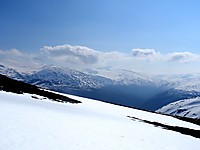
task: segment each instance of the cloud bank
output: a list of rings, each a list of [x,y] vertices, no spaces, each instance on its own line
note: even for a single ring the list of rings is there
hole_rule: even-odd
[[[0,64],[5,65],[9,67],[18,69],[18,71],[26,72],[29,71],[34,70],[42,66],[40,65],[44,63],[43,62],[41,58],[40,54],[34,54],[26,53],[16,49],[12,49],[10,50],[0,50]]]
[[[6,51],[0,50],[0,56],[10,57],[14,57],[12,56],[16,57],[24,55],[23,54],[23,53],[16,49],[10,49],[12,50],[8,50]]]
[[[197,55],[189,52],[176,52],[169,54],[169,56],[168,60],[171,61],[178,61],[184,63],[188,63],[194,61],[199,61],[200,57],[200,56]]]
[[[200,55],[194,54],[190,52],[176,52],[165,54],[160,53],[153,49],[133,49],[132,52],[133,57],[137,59],[142,59],[150,61],[165,61],[165,62],[167,61],[174,62],[187,63],[191,62],[200,61]]]
[[[92,69],[101,68],[127,69],[143,72],[150,72],[154,70],[158,72],[164,68],[169,70],[178,70],[175,68],[179,68],[179,70],[185,70],[185,64],[189,64],[191,65],[189,69],[192,68],[192,63],[200,63],[200,55],[189,52],[176,52],[164,54],[154,49],[143,49],[139,48],[131,50],[130,53],[119,52],[117,51],[104,52],[92,49],[88,47],[84,46],[74,45],[76,46],[66,44],[65,45],[49,46],[43,46],[40,50],[33,54],[28,54],[19,50],[15,49],[7,50],[0,50],[0,59],[1,57],[0,63],[6,64],[5,63],[17,65],[23,67],[27,66],[30,68],[36,68],[30,66],[41,66],[45,64],[57,65],[71,68],[76,69],[83,69],[88,68]]]
[[[132,52],[133,56],[136,57],[147,57],[151,56],[152,57],[153,56],[154,57],[160,54],[153,49],[133,49]]]
[[[64,65],[68,67],[70,66],[77,69],[85,68],[90,67],[90,68],[110,66],[114,66],[119,65],[119,61],[121,63],[129,58],[130,56],[124,53],[119,52],[115,51],[107,52],[103,52],[92,49],[85,46],[80,46],[74,45],[76,46],[69,45],[65,44],[67,45],[51,46],[45,46],[41,48],[41,50],[44,56],[45,57],[49,60],[55,62],[53,63],[58,63]]]
[[[93,64],[97,62],[98,62],[99,54],[99,52],[84,46],[77,46],[65,45],[62,45],[58,46],[44,46],[41,50],[46,53],[49,58],[52,59],[59,61],[69,62],[76,63],[89,64]]]
[[[141,49],[137,48],[139,49],[134,49],[132,50],[132,54],[134,58],[147,60],[151,61],[155,61],[159,59],[160,55],[160,53],[155,51],[154,49]]]

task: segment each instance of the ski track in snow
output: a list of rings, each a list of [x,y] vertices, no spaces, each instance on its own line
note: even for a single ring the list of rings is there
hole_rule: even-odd
[[[60,103],[46,100],[38,100],[31,98],[30,94],[19,95],[10,93],[0,91],[0,150],[11,150],[15,149],[20,150],[48,150],[105,150],[128,150],[132,149],[143,150],[190,150],[188,149],[197,150],[200,146],[200,140],[189,136],[155,127],[151,125],[129,119],[127,116],[132,116],[148,120],[160,122],[167,124],[191,128],[200,130],[199,126],[189,123],[181,121],[171,117],[142,111],[114,105],[69,95],[69,97],[82,101],[82,103],[80,104]]]

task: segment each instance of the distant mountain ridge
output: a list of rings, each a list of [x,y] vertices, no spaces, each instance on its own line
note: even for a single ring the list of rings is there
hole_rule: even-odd
[[[21,73],[14,69],[0,65],[0,73],[9,77],[15,79],[38,86],[44,88],[64,93],[76,95],[99,100],[111,103],[143,109],[150,110],[156,110],[170,103],[181,99],[192,98],[200,96],[200,92],[196,91],[189,91],[180,89],[176,89],[173,83],[167,81],[154,76],[147,75],[127,70],[105,70],[102,72],[95,72],[95,75],[86,73],[71,69],[54,66],[42,66],[39,70],[28,73]]]
[[[6,67],[0,64],[0,73],[3,75],[5,75],[13,79],[20,80],[24,80],[26,75],[27,74],[24,74],[20,73],[14,69]]]
[[[75,70],[69,69],[63,69],[59,67],[53,66],[46,66],[42,68],[41,69],[41,70],[29,75],[29,76],[25,81],[32,84],[40,86],[45,88],[49,88],[49,86],[67,86],[68,88],[75,89],[80,89],[82,88],[86,90],[102,87],[103,85],[112,83],[112,80],[98,76],[92,76]]]
[[[188,91],[192,91],[190,92],[195,91],[200,92],[200,74],[196,74],[198,73],[194,74],[189,74],[177,75],[173,75],[157,76],[160,78],[169,82],[170,82],[171,85],[175,88],[181,90]]]

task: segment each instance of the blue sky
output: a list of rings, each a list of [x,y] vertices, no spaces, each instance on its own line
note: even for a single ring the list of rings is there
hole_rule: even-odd
[[[2,53],[14,49],[24,53],[39,53],[46,46],[50,46],[54,47],[64,45],[84,46],[95,51],[104,53],[113,52],[118,52],[124,54],[124,55],[133,53],[134,49],[141,49],[143,54],[144,50],[153,49],[156,54],[160,53],[162,57],[170,55],[175,52],[179,52],[185,56],[177,56],[186,59],[184,60],[176,58],[181,63],[189,62],[185,57],[189,56],[184,52],[190,52],[189,57],[194,54],[195,65],[199,63],[195,62],[200,58],[195,56],[200,54],[199,50],[200,28],[200,21],[199,17],[200,13],[200,1],[196,0],[166,0],[105,0],[98,1],[90,0],[31,0],[0,0],[0,49]],[[160,69],[167,60],[171,60],[171,58],[166,58],[159,65]],[[152,59],[156,59],[153,57],[147,57]],[[193,67],[191,63],[189,67]],[[161,58],[159,55],[159,61]]]

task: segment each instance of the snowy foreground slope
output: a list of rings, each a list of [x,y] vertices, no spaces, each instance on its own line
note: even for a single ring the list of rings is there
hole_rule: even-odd
[[[196,97],[198,98],[188,99],[186,99],[171,103],[161,108],[156,111],[157,112],[161,113],[166,114],[177,116],[181,116],[191,118],[200,118],[200,97]]]
[[[199,126],[172,118],[172,117],[160,115],[110,104],[78,97],[66,95],[72,98],[82,101],[80,104],[60,103],[47,100],[37,100],[32,98],[30,94],[21,95],[0,91],[0,150],[14,150],[12,149],[22,150],[69,150],[129,150],[133,149],[140,150],[198,150],[200,146],[200,139],[188,135],[184,135],[180,133],[163,129],[140,121],[130,119],[126,116],[130,116],[151,121],[154,121],[170,125],[185,127],[192,129],[200,130]]]

